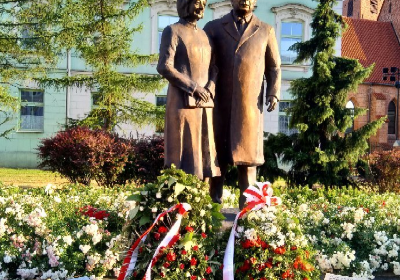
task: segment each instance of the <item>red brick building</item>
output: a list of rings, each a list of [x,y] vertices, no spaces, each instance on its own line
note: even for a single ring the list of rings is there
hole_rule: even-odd
[[[390,81],[391,67],[400,67],[400,47],[398,37],[396,31],[396,26],[395,22],[399,23],[400,15],[400,0],[346,0],[344,2],[343,15],[349,16],[349,5],[353,5],[352,16],[345,18],[349,28],[344,32],[342,39],[342,56],[357,59],[364,66],[375,64],[373,72],[359,87],[357,91],[349,94],[349,99],[355,107],[368,108],[367,115],[361,116],[355,120],[354,127],[356,129],[383,116],[387,116],[388,120],[378,132],[377,135],[371,138],[371,146],[373,149],[378,147],[386,149],[393,147],[396,140],[399,140],[399,130],[400,132],[398,105],[399,91],[395,86],[395,81]],[[383,80],[383,68],[389,68],[389,75],[387,80]],[[372,1],[376,6],[372,7]],[[400,31],[400,25],[398,25],[398,31]],[[396,80],[400,78],[395,75]]]

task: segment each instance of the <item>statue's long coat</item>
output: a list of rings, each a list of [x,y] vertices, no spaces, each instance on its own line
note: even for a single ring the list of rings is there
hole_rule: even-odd
[[[157,69],[160,74],[169,81],[167,97],[164,135],[165,143],[165,166],[174,165],[188,173],[196,175],[200,178],[218,176],[220,172],[216,155],[212,122],[212,108],[186,108],[184,100],[186,95],[192,96],[197,86],[207,87],[214,96],[215,90],[215,72],[211,66],[212,49],[209,40],[204,31],[193,26],[181,19],[180,21],[165,28],[162,34],[159,59]]]
[[[254,166],[263,164],[264,160],[263,151],[263,104],[266,100],[263,96],[263,76],[265,75],[267,83],[266,95],[276,96],[279,100],[281,79],[280,64],[280,58],[274,30],[271,26],[260,21],[254,13],[242,37],[237,29],[231,13],[219,19],[209,22],[204,28],[215,48],[216,62],[219,72],[217,81],[214,114],[214,129],[218,160],[220,164],[227,163],[238,165]]]

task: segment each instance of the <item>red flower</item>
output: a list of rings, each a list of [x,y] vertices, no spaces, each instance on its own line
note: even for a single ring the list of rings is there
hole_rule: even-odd
[[[269,246],[266,242],[262,241],[260,243],[262,248],[265,249],[269,248]]]
[[[176,254],[173,252],[169,252],[166,256],[167,260],[171,262],[175,261],[176,259]]]
[[[249,260],[245,260],[243,265],[240,267],[239,268],[240,271],[244,272],[250,269],[251,267],[250,262]]]
[[[164,233],[168,232],[168,229],[166,227],[162,226],[160,228],[159,226],[158,232],[160,233]]]
[[[245,250],[246,249],[253,247],[253,243],[249,240],[244,240],[246,241],[242,242],[242,246]]]
[[[181,253],[182,255],[186,255],[187,253],[187,251],[186,250],[182,250]]]
[[[193,248],[194,251],[198,251],[199,248],[198,245],[195,245]]]
[[[193,257],[192,257],[190,261],[191,266],[196,266],[197,264],[197,259]]]
[[[211,267],[207,267],[206,272],[208,274],[212,273],[212,271]]]
[[[89,205],[87,205],[79,209],[79,213],[85,216],[92,217],[99,220],[102,220],[110,216],[110,214],[103,210],[100,210]]]
[[[166,268],[170,267],[170,263],[166,262],[162,265]]]
[[[184,264],[180,264],[179,267],[182,271],[185,267]]]
[[[157,240],[159,240],[161,235],[159,235],[161,234],[157,232],[155,233],[154,234],[154,238]]]
[[[196,280],[197,278],[197,276],[191,276],[191,280]]]
[[[286,251],[285,247],[283,246],[276,248],[274,251],[275,254],[283,255]]]
[[[297,250],[297,247],[295,246],[293,246],[289,249],[292,251]]]
[[[192,227],[188,226],[184,229],[188,232],[194,232],[194,229]]]
[[[165,277],[165,273],[163,272],[161,272],[160,275],[163,279]]]
[[[209,258],[206,254],[205,256],[205,260],[208,261]]]
[[[282,276],[283,279],[290,278],[294,277],[294,275],[291,270],[287,270],[282,274],[281,278]]]
[[[206,239],[205,238],[208,236],[204,233],[201,233],[202,238]]]

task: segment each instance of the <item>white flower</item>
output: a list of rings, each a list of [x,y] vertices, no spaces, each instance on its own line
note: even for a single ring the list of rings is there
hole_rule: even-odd
[[[173,198],[172,197],[168,197],[167,201],[171,203],[172,201],[173,203]]]
[[[66,244],[70,246],[71,245],[73,241],[71,236],[69,234],[68,236],[64,236],[63,239],[63,240]]]
[[[85,255],[90,249],[92,247],[89,245],[80,245],[79,248]]]
[[[156,213],[158,209],[156,208],[158,207],[154,207],[150,210],[154,213]]]
[[[156,194],[156,198],[159,199],[163,196],[162,195],[161,192],[157,192]]]
[[[10,263],[12,260],[11,256],[10,256],[6,254],[5,256],[4,254],[3,261],[5,263]]]
[[[92,241],[94,245],[98,243],[102,240],[102,234],[97,234],[92,237]]]
[[[144,211],[144,207],[142,206],[140,206],[139,209],[140,211]]]
[[[200,197],[195,197],[195,201],[196,203],[200,202]]]
[[[54,192],[55,186],[50,183],[45,187],[45,193],[48,195],[50,195]]]
[[[205,214],[206,213],[204,209],[203,208],[200,212],[200,216],[203,217]]]
[[[62,200],[61,199],[59,196],[56,196],[55,195],[54,200],[56,203],[61,203]]]

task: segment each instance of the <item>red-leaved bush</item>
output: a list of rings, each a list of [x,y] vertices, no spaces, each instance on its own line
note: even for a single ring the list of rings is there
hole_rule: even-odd
[[[124,168],[132,149],[130,142],[120,138],[116,135],[102,130],[91,130],[85,127],[75,127],[65,131],[61,131],[53,137],[42,140],[38,148],[39,154],[41,161],[39,167],[46,168],[59,173],[73,183],[79,183],[89,185],[91,180],[94,179],[101,185],[111,187],[119,181],[118,175],[124,171]]]
[[[131,139],[130,142],[133,149],[133,153],[129,155],[129,159],[126,165],[125,170],[121,175],[121,179],[126,181],[130,181],[133,179],[140,183],[145,183],[150,182],[156,180],[164,166],[164,140],[162,137],[154,136],[140,139]]]
[[[389,151],[375,151],[369,155],[369,161],[371,173],[375,182],[378,184],[380,192],[391,191],[400,192],[400,150],[391,150]]]

